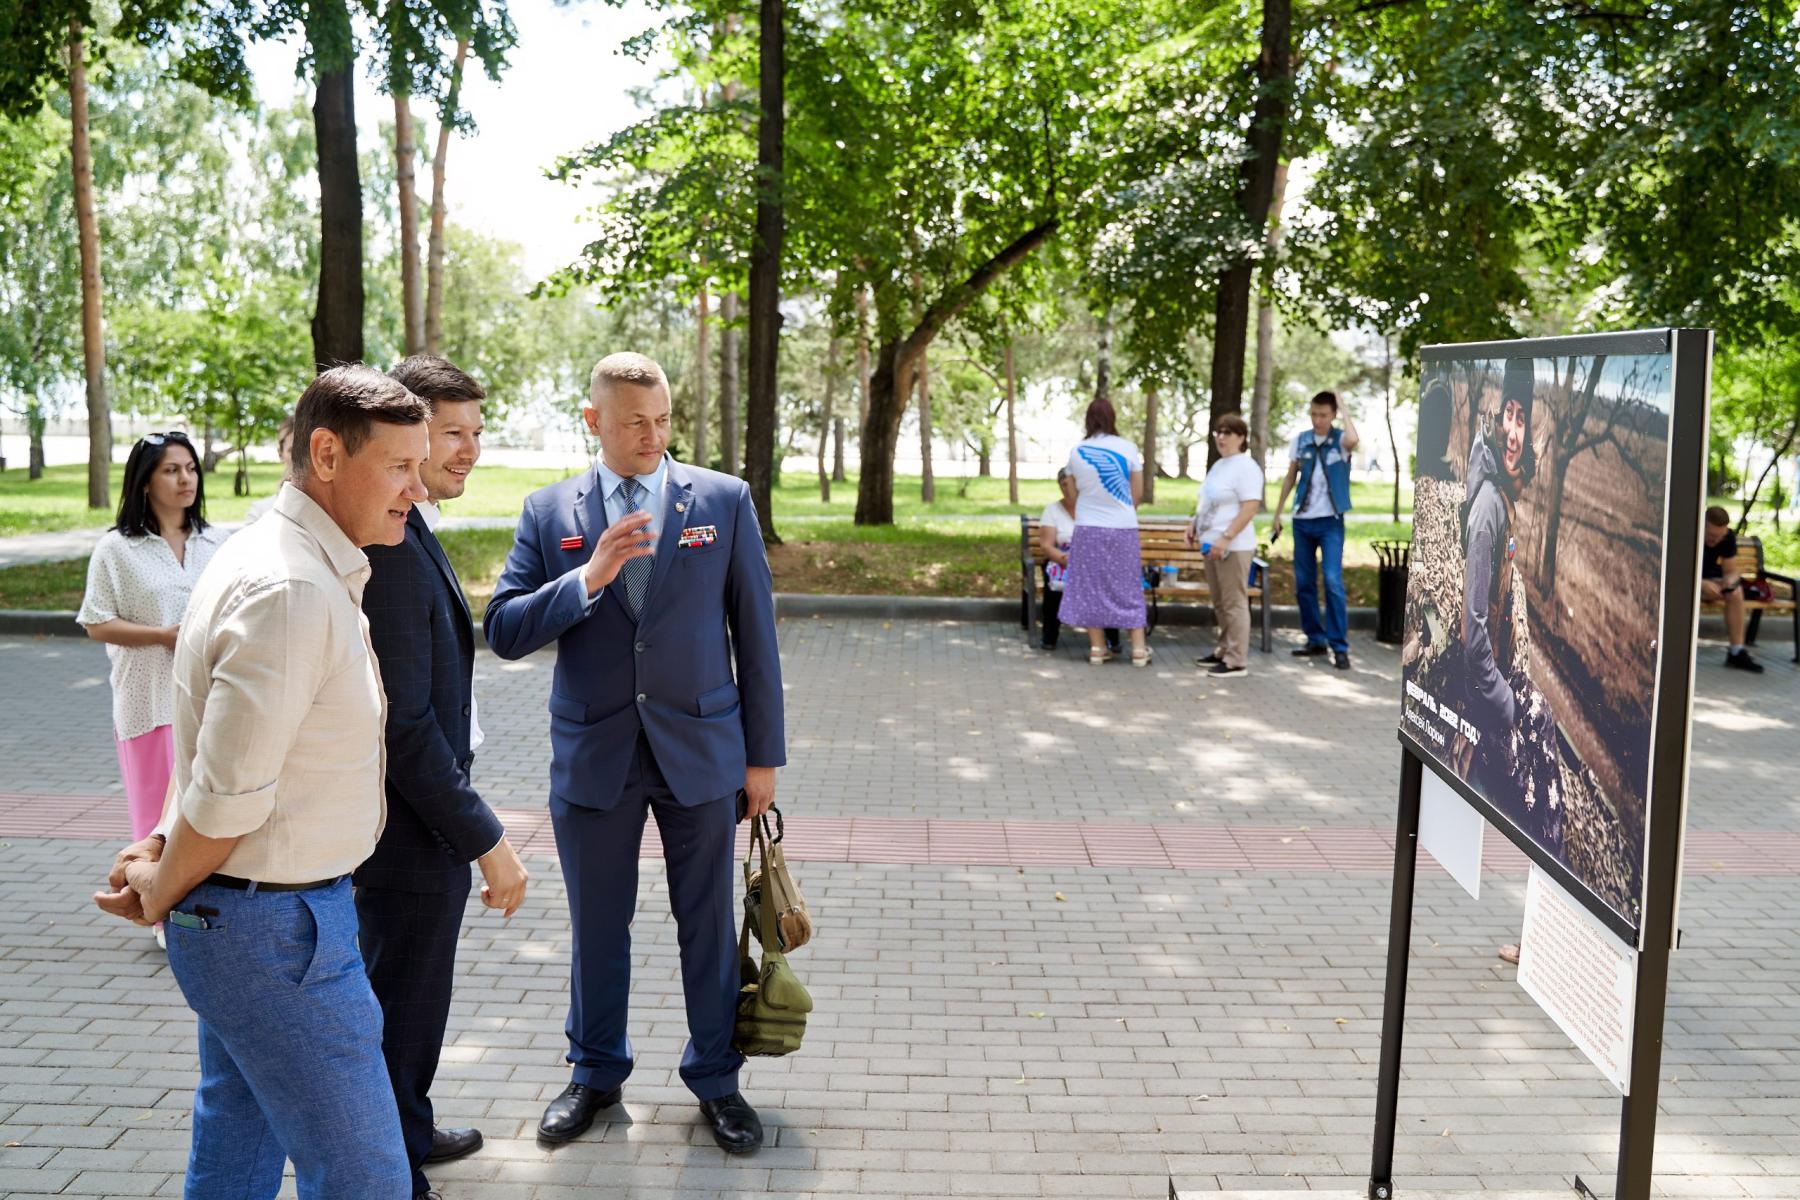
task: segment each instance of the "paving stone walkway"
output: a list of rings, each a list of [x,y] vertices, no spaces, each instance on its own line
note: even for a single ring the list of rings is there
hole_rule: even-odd
[[[750,1065],[744,1085],[771,1125],[762,1154],[730,1161],[710,1144],[674,1071],[683,1031],[674,935],[660,872],[646,872],[635,934],[633,1037],[640,1056],[622,1114],[577,1143],[548,1151],[530,1136],[544,1102],[567,1078],[561,1056],[569,945],[561,879],[540,825],[549,659],[479,661],[485,748],[477,780],[525,840],[534,878],[529,907],[509,923],[471,908],[438,1101],[445,1121],[478,1123],[490,1138],[481,1154],[431,1173],[447,1200],[586,1197],[1141,1196],[1275,1190],[1365,1189],[1387,925],[1388,878],[1380,866],[1397,778],[1397,664],[1392,650],[1359,640],[1352,673],[1258,655],[1247,678],[1199,679],[1195,631],[1159,632],[1157,665],[1146,671],[1030,652],[1006,626],[813,620],[783,624],[792,764],[780,786],[821,937],[794,959],[818,1004],[803,1052]],[[179,1195],[194,1067],[191,1018],[147,934],[111,921],[87,904],[121,821],[101,648],[72,639],[0,640],[0,903],[11,917],[0,933],[0,1195]],[[1800,674],[1774,654],[1764,677],[1726,675],[1707,646],[1698,678],[1689,870],[1670,997],[1658,1148],[1659,1195],[1800,1198],[1800,928],[1793,901],[1800,819],[1793,786]],[[1493,949],[1517,937],[1524,880],[1498,853],[1477,903],[1435,871],[1420,878],[1398,1165],[1401,1198],[1482,1192],[1566,1196],[1575,1173],[1610,1195],[1618,1097],[1521,991]],[[1235,855],[1176,860],[1183,845]]]

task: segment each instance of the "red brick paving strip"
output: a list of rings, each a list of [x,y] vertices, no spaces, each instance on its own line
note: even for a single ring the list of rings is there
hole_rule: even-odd
[[[797,815],[787,819],[784,850],[795,861],[988,866],[1082,866],[1217,871],[1386,872],[1393,861],[1392,831],[1362,827],[1302,827],[954,820]],[[73,838],[115,843],[129,839],[129,822],[122,796],[0,794],[0,837]],[[1800,875],[1800,832],[1690,831],[1687,837],[1685,870],[1702,875]],[[553,856],[555,845],[547,810],[499,810],[517,850]],[[1484,868],[1499,873],[1523,873],[1528,859],[1496,833],[1484,839]],[[661,857],[660,841],[653,821],[645,828],[642,857]],[[744,851],[745,834],[740,830],[737,850]],[[1427,855],[1423,868],[1438,870]]]

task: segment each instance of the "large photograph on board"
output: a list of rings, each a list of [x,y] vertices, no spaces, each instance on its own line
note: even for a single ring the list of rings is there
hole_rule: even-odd
[[[1537,354],[1533,342],[1431,348],[1424,353],[1414,504],[1414,534],[1403,649],[1403,726],[1413,741],[1631,929],[1640,926],[1653,713],[1660,633],[1672,363],[1669,353],[1644,353],[1644,338],[1618,343],[1634,353]]]

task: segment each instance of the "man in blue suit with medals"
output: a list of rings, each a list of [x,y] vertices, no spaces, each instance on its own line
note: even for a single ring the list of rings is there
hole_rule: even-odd
[[[747,1153],[762,1145],[763,1126],[737,1086],[742,1057],[732,1045],[738,982],[733,841],[740,789],[752,818],[773,805],[776,769],[785,764],[782,688],[770,572],[748,487],[735,477],[677,463],[667,455],[671,396],[661,367],[644,355],[624,353],[605,357],[595,367],[583,416],[603,451],[589,471],[527,497],[515,540],[483,622],[489,646],[503,658],[518,659],[556,642],[557,658],[549,703],[552,750],[549,806],[568,896],[573,936],[572,997],[566,1026],[573,1080],[546,1108],[538,1133],[545,1142],[567,1142],[587,1130],[598,1112],[618,1103],[635,1058],[627,1035],[630,947],[641,839],[647,814],[654,812],[663,849],[678,939],[689,1034],[679,1069],[717,1143],[729,1153]]]

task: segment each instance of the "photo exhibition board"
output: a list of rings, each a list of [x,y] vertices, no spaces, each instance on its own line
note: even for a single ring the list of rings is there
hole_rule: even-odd
[[[1697,521],[1701,497],[1669,495],[1672,454],[1703,454],[1704,447],[1673,444],[1675,405],[1705,403],[1706,363],[1676,364],[1673,331],[1656,331],[1426,348],[1421,355],[1419,429],[1414,488],[1414,531],[1402,653],[1402,739],[1443,779],[1623,940],[1635,947],[1643,921],[1647,844],[1659,704],[1690,701],[1657,694],[1665,648],[1692,655],[1693,630],[1665,630],[1667,589],[1698,587],[1692,572],[1667,570],[1670,519]],[[1686,756],[1669,756],[1684,773]]]

